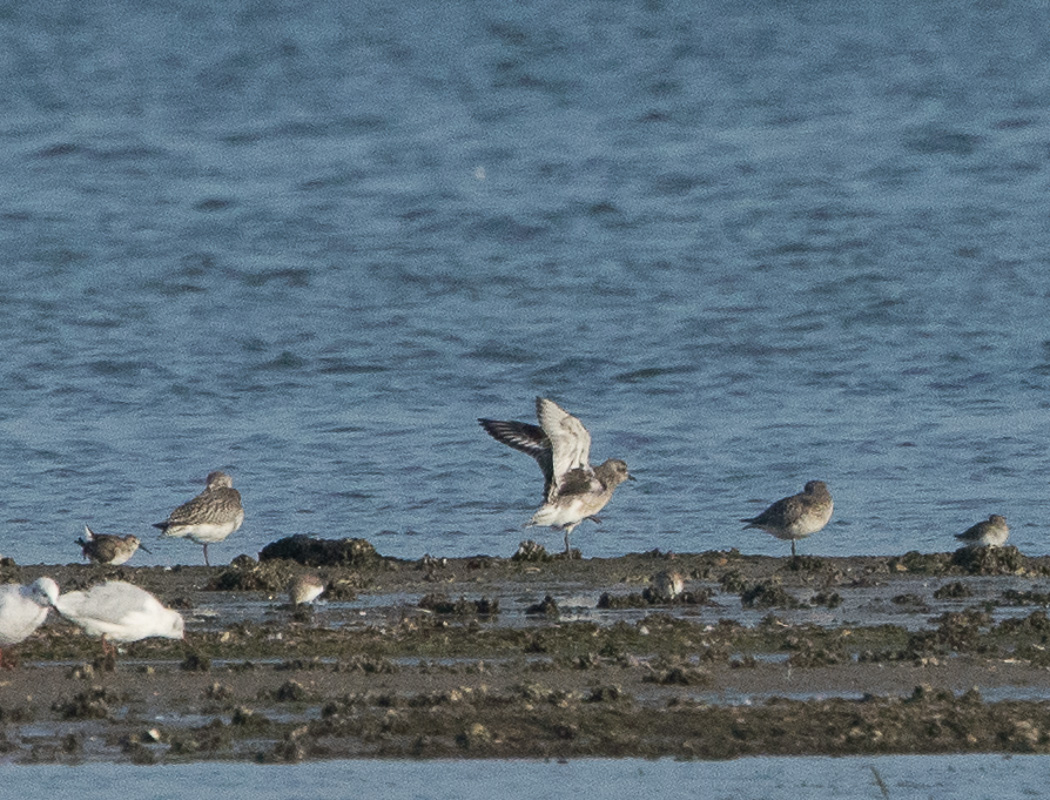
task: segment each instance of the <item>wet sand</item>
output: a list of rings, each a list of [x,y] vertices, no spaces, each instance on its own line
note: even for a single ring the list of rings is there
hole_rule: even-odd
[[[318,565],[240,557],[229,566],[164,568],[69,565],[0,566],[0,581],[28,582],[46,573],[68,592],[110,576],[145,587],[187,617],[186,641],[148,640],[126,646],[115,663],[104,663],[99,644],[56,617],[11,652],[22,664],[0,673],[0,751],[8,762],[126,761],[145,764],[228,758],[266,762],[335,758],[473,758],[613,756],[727,758],[746,755],[992,752],[1050,752],[1050,558],[1026,558],[1014,549],[887,557],[774,559],[731,552],[635,554],[613,559],[505,558],[425,559],[416,563],[382,558],[357,539],[353,550],[305,557]],[[328,588],[323,602],[312,609],[289,607],[284,587],[303,571],[319,574]],[[647,588],[654,573],[675,569],[684,579],[684,594],[671,602],[656,602]]]

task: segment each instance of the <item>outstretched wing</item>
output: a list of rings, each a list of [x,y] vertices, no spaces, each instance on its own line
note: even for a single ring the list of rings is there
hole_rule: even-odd
[[[560,485],[567,474],[575,470],[582,470],[586,473],[592,472],[589,462],[590,434],[580,421],[549,399],[536,397],[537,414],[542,428],[550,442],[552,454],[553,482],[560,489]]]
[[[545,479],[544,494],[545,499],[549,496],[553,482],[553,466],[551,442],[540,427],[526,423],[515,421],[502,421],[480,418],[479,423],[488,434],[498,441],[533,457],[539,465]]]

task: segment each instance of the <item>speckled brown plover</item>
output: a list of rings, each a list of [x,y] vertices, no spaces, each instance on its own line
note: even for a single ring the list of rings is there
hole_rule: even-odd
[[[244,520],[244,513],[239,492],[232,487],[232,478],[224,472],[216,471],[208,474],[205,490],[191,500],[175,509],[164,522],[153,524],[163,531],[163,537],[188,538],[203,546],[205,562],[208,566],[208,544],[222,541],[239,528]]]

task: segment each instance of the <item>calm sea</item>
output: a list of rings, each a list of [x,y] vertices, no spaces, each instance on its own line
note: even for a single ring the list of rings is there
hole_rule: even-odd
[[[1039,4],[930,2],[357,2],[204,0],[168,3],[5,3],[0,11],[0,236],[4,250],[0,281],[0,552],[23,563],[77,561],[81,527],[150,537],[138,564],[201,563],[198,546],[154,539],[151,524],[199,491],[209,470],[230,471],[248,509],[243,529],[210,552],[216,564],[290,534],[367,537],[386,556],[511,554],[526,534],[557,550],[560,532],[521,529],[540,501],[541,475],[530,459],[487,438],[476,417],[532,419],[535,395],[554,397],[592,430],[594,458],[624,457],[639,480],[620,488],[599,526],[584,522],[573,538],[588,557],[643,550],[787,552],[787,545],[736,522],[819,477],[836,496],[835,520],[799,552],[834,555],[953,550],[952,535],[994,512],[1004,514],[1022,551],[1045,555],[1050,387],[1050,22]]]

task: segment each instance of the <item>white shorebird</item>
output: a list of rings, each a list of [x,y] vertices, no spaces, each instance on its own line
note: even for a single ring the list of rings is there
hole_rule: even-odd
[[[569,537],[573,529],[584,519],[600,521],[595,515],[606,506],[618,485],[626,480],[633,480],[624,461],[610,458],[595,468],[589,464],[590,435],[581,422],[549,399],[537,397],[536,406],[540,426],[516,421],[500,421],[481,418],[479,422],[486,432],[497,440],[537,459],[544,476],[544,503],[533,515],[529,524],[550,526],[564,529],[566,554],[570,554]]]
[[[994,548],[1004,546],[1009,536],[1009,529],[1005,519],[1002,515],[993,514],[985,521],[980,522],[972,526],[962,533],[954,537],[969,548],[986,547]]]
[[[232,478],[224,472],[216,471],[208,474],[205,490],[194,498],[175,509],[164,522],[154,524],[154,527],[161,529],[164,537],[187,538],[203,546],[205,563],[210,566],[208,559],[208,544],[222,541],[242,525],[244,513],[239,492],[232,487]]]
[[[76,540],[77,544],[81,545],[83,556],[87,558],[93,563],[116,566],[126,563],[140,547],[146,552],[150,552],[135,535],[120,536],[105,534],[96,534],[85,524],[85,537]]]
[[[101,637],[104,653],[111,650],[110,642],[131,642],[150,637],[180,639],[184,638],[184,621],[181,614],[164,606],[150,593],[132,584],[121,581],[108,581],[83,591],[75,591],[56,596],[51,603],[58,613],[81,628],[89,635]]]
[[[325,589],[324,583],[318,575],[307,573],[298,576],[291,581],[288,588],[290,601],[293,606],[311,603],[321,595]]]
[[[777,501],[756,517],[739,520],[746,523],[745,529],[754,527],[765,531],[780,539],[790,540],[792,558],[796,556],[795,541],[806,537],[824,528],[830,520],[833,510],[833,500],[825,483],[821,481],[810,481],[805,484],[803,492]]]
[[[41,577],[28,586],[13,584],[0,585],[0,666],[5,666],[2,649],[21,642],[36,630],[46,619],[52,600],[58,596],[59,590],[56,582],[48,577]]]

